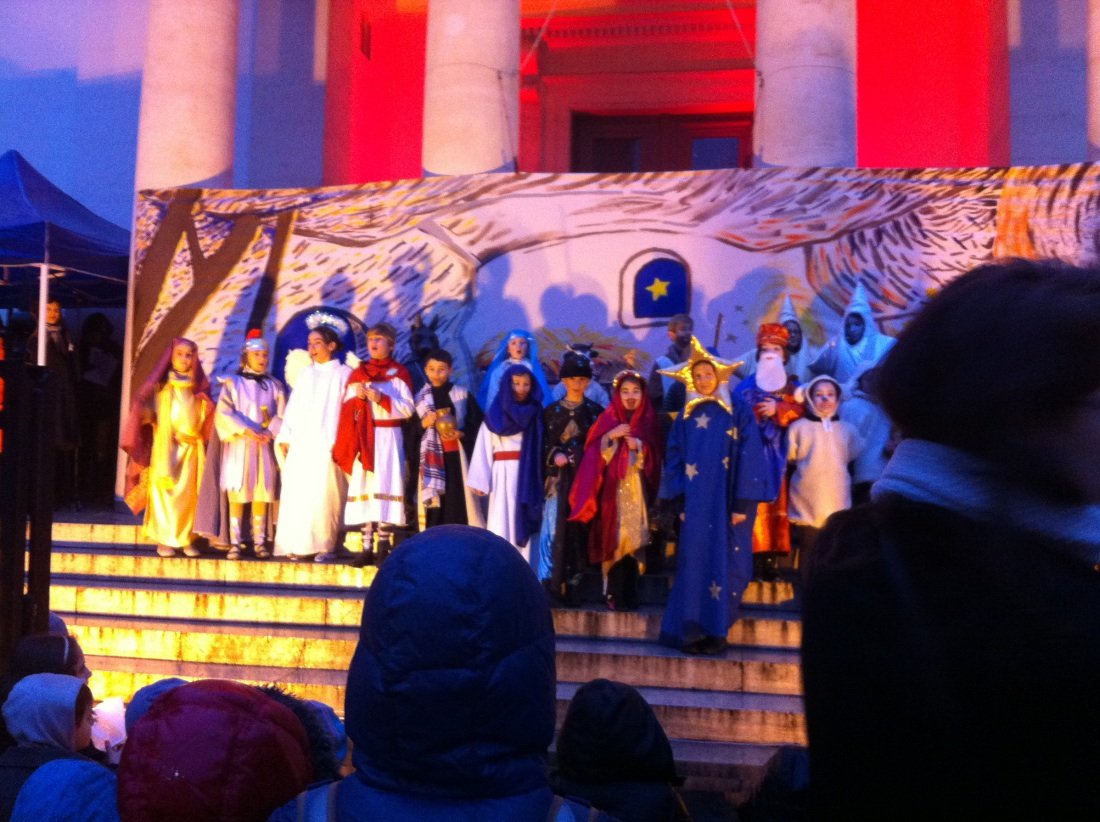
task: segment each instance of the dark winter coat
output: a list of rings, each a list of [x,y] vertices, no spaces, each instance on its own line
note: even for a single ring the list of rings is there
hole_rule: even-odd
[[[976,521],[932,505],[886,495],[881,501],[833,515],[819,539],[804,601],[803,668],[815,817],[823,819],[1100,818],[1100,698],[1100,573],[1048,539],[995,523]]]

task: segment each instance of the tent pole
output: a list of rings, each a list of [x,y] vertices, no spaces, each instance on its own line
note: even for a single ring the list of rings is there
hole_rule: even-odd
[[[46,345],[47,341],[46,318],[46,312],[48,297],[49,263],[44,261],[39,264],[39,283],[38,306],[37,335],[37,364],[43,367],[46,363]]]

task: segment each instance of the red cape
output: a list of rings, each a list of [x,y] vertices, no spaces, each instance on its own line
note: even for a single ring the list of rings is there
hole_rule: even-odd
[[[373,471],[375,421],[371,402],[356,396],[344,402],[341,408],[336,440],[332,450],[333,459],[346,474],[351,475],[357,456],[365,471]],[[370,359],[361,362],[349,377],[348,384],[367,382],[384,382],[396,379],[404,380],[412,395],[412,383],[410,375],[404,366],[391,358],[378,360]],[[390,397],[383,397],[380,404],[389,411]]]
[[[570,521],[589,522],[599,515],[598,523],[590,530],[589,547],[589,561],[596,563],[609,559],[615,552],[618,527],[617,496],[618,482],[627,474],[629,457],[628,450],[620,441],[609,463],[605,465],[600,450],[601,440],[606,433],[622,423],[629,422],[632,437],[642,440],[646,459],[642,474],[644,494],[648,503],[659,486],[663,450],[659,423],[644,389],[641,403],[631,416],[623,406],[618,392],[613,393],[611,405],[602,412],[588,432],[584,453],[570,492]]]

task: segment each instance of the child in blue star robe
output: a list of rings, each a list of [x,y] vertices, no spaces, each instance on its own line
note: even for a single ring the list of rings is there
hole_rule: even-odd
[[[677,551],[677,573],[660,629],[660,642],[693,653],[719,654],[725,649],[727,631],[739,616],[742,596],[752,574],[752,530],[757,504],[765,491],[766,457],[758,438],[742,438],[739,433],[755,423],[752,409],[740,397],[731,400],[726,382],[733,366],[713,356],[693,341],[692,359],[668,374],[685,383],[688,398],[683,413],[671,424],[659,497],[682,502],[681,527]]]

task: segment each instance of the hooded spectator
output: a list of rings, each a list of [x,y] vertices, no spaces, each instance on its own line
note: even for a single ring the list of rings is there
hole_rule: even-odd
[[[633,822],[665,822],[685,818],[686,813],[674,787],[683,781],[677,777],[670,743],[653,710],[639,692],[627,684],[597,678],[578,689],[570,703],[557,741],[558,767],[552,778],[552,785],[559,794],[582,798],[616,818]]]
[[[802,666],[810,757],[811,813],[816,819],[1100,819],[1100,707],[1095,694],[1100,675],[1100,335],[1100,272],[1051,262],[1013,260],[980,267],[952,281],[912,320],[882,364],[876,393],[903,438],[863,507],[833,514],[819,538],[803,601]]]
[[[37,822],[119,822],[116,798],[116,777],[110,770],[96,763],[70,759],[59,759],[45,763],[34,771],[20,790],[12,814],[12,820],[33,820]]]
[[[90,744],[94,715],[92,694],[81,679],[61,674],[41,673],[27,676],[15,684],[3,705],[4,721],[16,744],[0,754],[0,820],[8,820],[21,787],[38,767],[54,759],[67,758],[90,761],[76,752]]]
[[[356,771],[330,789],[322,788],[298,800],[312,808],[334,800],[337,820],[410,820],[502,822],[544,822],[555,800],[547,781],[546,751],[553,734],[555,707],[554,630],[545,594],[529,566],[511,545],[491,533],[467,526],[446,525],[433,528],[403,543],[382,568],[367,594],[359,642],[349,670],[345,713]],[[272,819],[294,819],[294,806],[289,804]]]
[[[290,710],[256,689],[231,681],[205,680],[182,685],[160,696],[134,726],[125,747],[118,772],[118,806],[121,819],[200,822],[262,822],[278,807],[303,789],[313,780],[308,744],[303,726]]]

